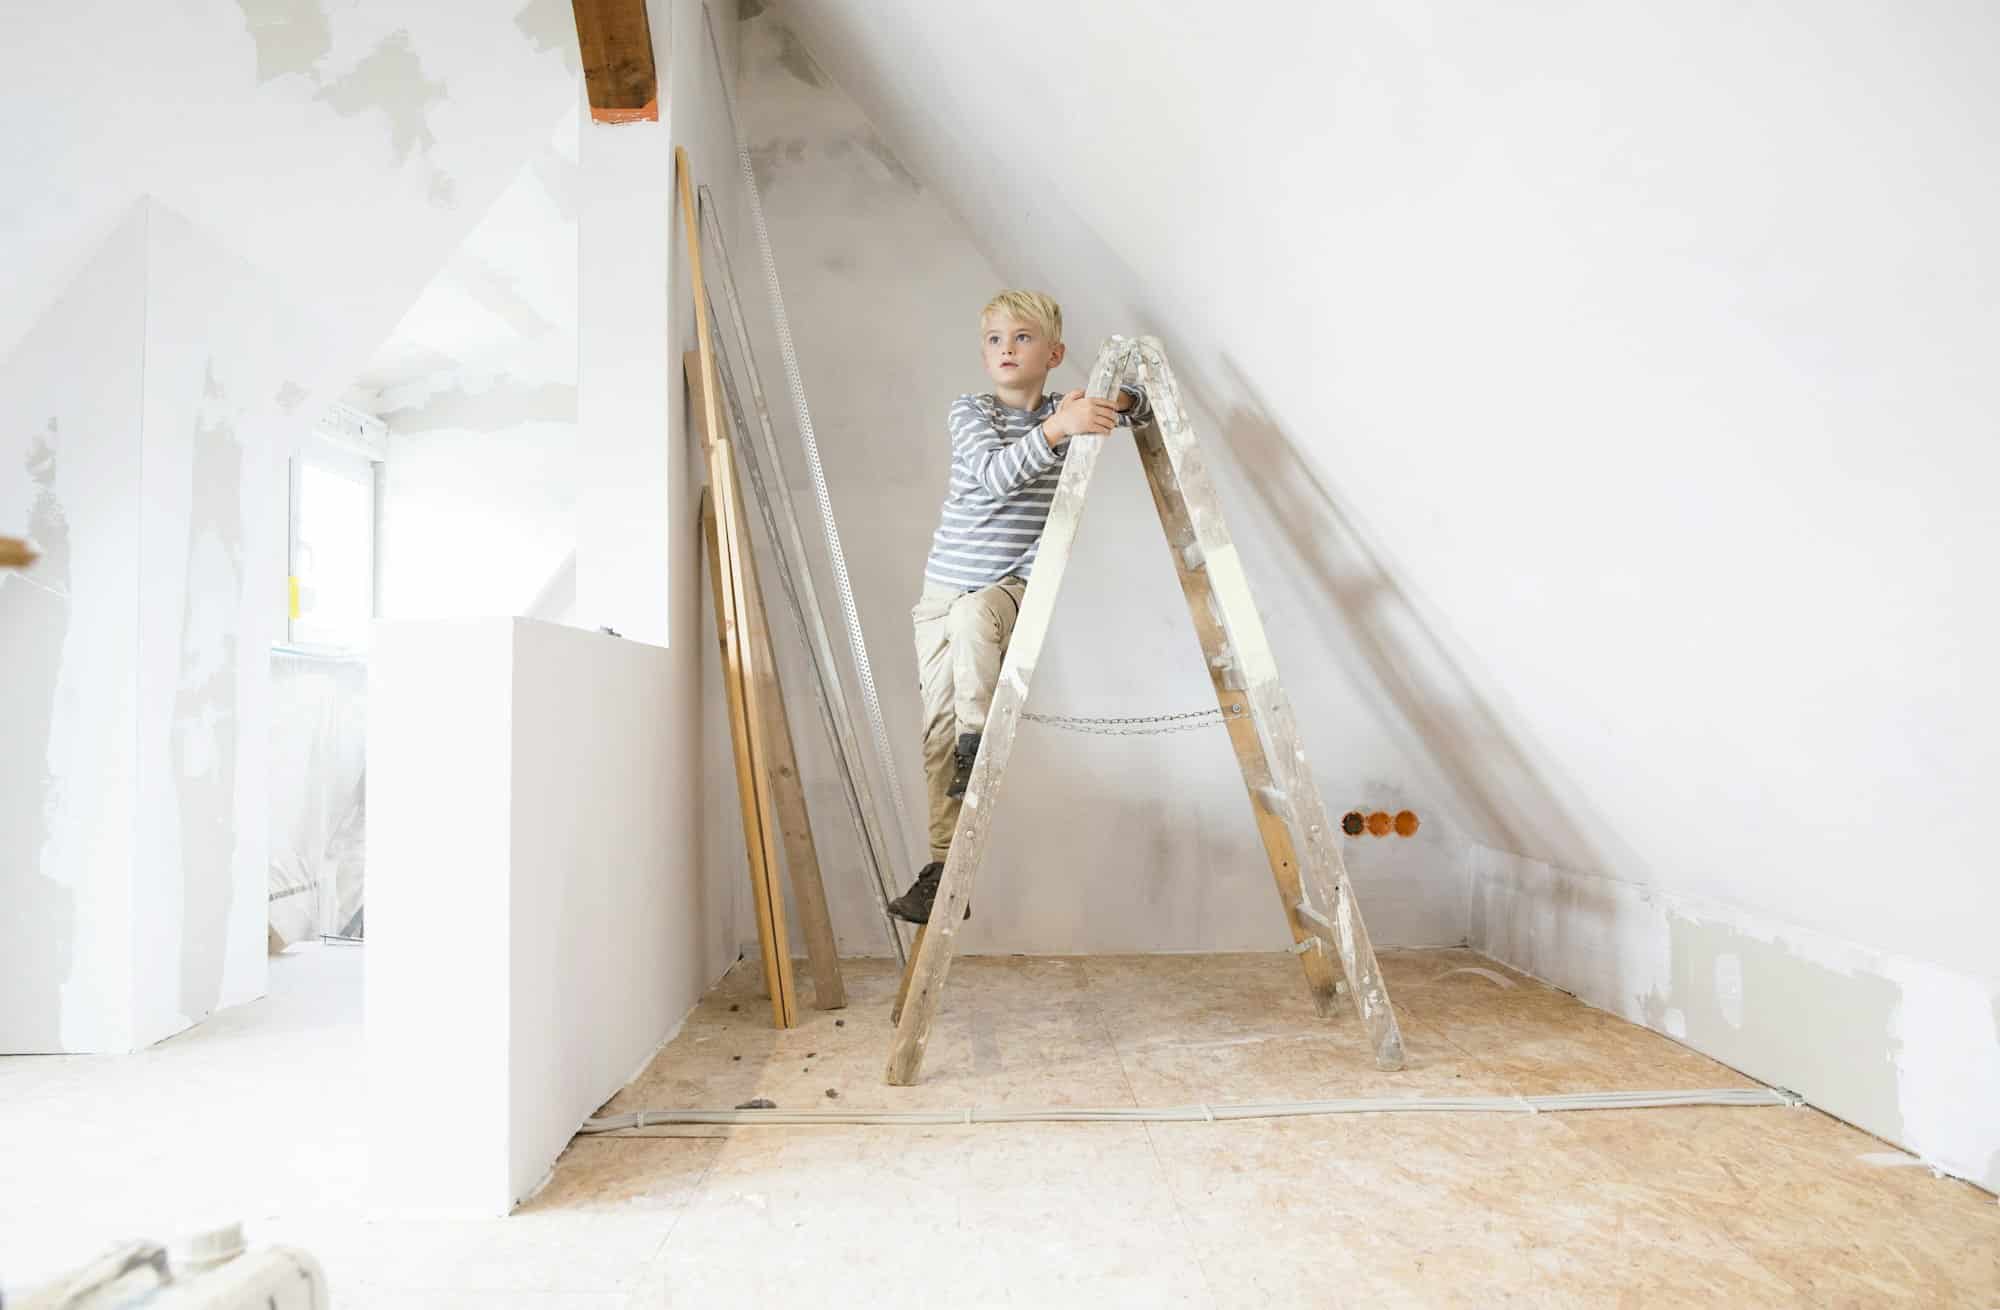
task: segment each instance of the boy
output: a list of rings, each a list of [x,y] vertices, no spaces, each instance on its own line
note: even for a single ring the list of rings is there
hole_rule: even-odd
[[[912,612],[925,725],[923,756],[928,785],[930,861],[912,887],[889,904],[892,913],[910,923],[928,922],[1001,667],[1072,436],[1109,433],[1121,423],[1146,421],[1145,395],[1127,384],[1114,400],[1092,400],[1079,389],[1062,396],[1043,394],[1047,376],[1064,359],[1060,307],[1045,294],[1006,290],[986,304],[981,315],[983,364],[995,387],[991,393],[960,396],[947,417],[953,448],[950,484],[925,570],[924,589]]]

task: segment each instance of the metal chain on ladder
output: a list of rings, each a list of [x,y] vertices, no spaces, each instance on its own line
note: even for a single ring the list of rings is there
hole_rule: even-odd
[[[1096,735],[1130,736],[1175,734],[1223,725],[1225,717],[1221,708],[1146,716],[1118,717],[1095,717],[1022,712],[1021,720],[1057,730]],[[1239,717],[1242,712],[1240,707],[1232,707],[1229,717]]]

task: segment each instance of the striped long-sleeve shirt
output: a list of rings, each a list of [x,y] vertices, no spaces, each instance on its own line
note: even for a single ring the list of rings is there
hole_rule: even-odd
[[[1045,395],[1033,410],[1017,409],[991,394],[963,395],[950,408],[948,423],[953,448],[950,483],[924,573],[927,581],[968,591],[989,586],[1011,574],[1027,578],[1032,568],[1068,447],[1052,448],[1041,426],[1062,401],[1059,394]],[[1134,408],[1120,418],[1121,424],[1146,421],[1149,410],[1143,391],[1129,384],[1121,388],[1134,398]]]

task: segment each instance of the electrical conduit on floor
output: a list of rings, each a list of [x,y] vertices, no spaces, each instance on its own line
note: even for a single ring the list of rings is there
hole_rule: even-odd
[[[867,1110],[699,1109],[646,1110],[586,1119],[578,1133],[588,1135],[672,1125],[787,1126],[827,1125],[912,1126],[1078,1122],[1172,1123],[1332,1116],[1346,1114],[1422,1113],[1521,1114],[1709,1106],[1728,1107],[1803,1107],[1802,1096],[1776,1088],[1720,1088],[1714,1089],[1568,1093],[1530,1096],[1394,1097],[1147,1107],[1054,1107],[1021,1109]]]

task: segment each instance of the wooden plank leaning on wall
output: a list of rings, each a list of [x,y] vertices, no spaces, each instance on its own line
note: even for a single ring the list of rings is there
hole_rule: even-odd
[[[796,1005],[782,892],[777,877],[779,857],[773,822],[775,807],[767,777],[759,766],[765,718],[756,699],[757,684],[747,674],[744,579],[738,556],[745,539],[734,511],[733,466],[719,411],[719,388],[714,381],[710,325],[705,314],[706,294],[701,274],[698,230],[685,151],[677,146],[675,154],[683,223],[687,235],[702,376],[700,423],[706,444],[712,508],[717,526],[718,591],[721,597],[717,624],[723,635],[723,679],[728,694],[732,741],[764,970],[776,1027],[788,1028],[796,1025]]]
[[[737,776],[764,967],[777,1027],[792,1027],[798,1020],[781,879],[778,831],[789,815],[786,838],[816,984],[815,1000],[822,1009],[845,1005],[831,926],[810,833],[755,565],[729,430],[725,425],[689,164],[685,149],[675,148],[680,209],[687,244],[698,341],[690,372],[690,396],[705,444],[710,482],[707,504],[714,524],[710,555]]]
[[[814,981],[814,1005],[820,1009],[842,1009],[846,1001],[831,921],[780,679],[754,554],[747,547],[739,553],[747,573],[744,590],[747,603],[742,630],[749,652],[748,669],[760,684],[757,697],[763,709],[768,753],[763,759]],[[711,487],[702,500],[703,531],[717,615],[718,638],[722,637],[723,578],[721,572],[723,553],[718,537]],[[683,361],[693,411],[698,417],[706,413],[698,351],[689,351]],[[739,523],[748,523],[739,495],[735,512]],[[722,648],[725,667],[730,654],[725,641]]]

